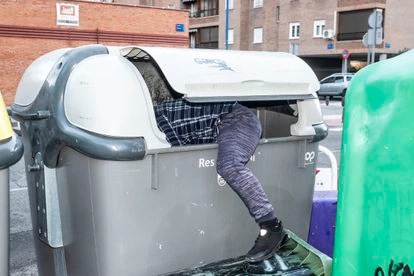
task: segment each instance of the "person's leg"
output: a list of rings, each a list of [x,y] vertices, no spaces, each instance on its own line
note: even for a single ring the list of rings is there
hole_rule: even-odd
[[[266,195],[260,183],[251,171],[246,165],[254,153],[260,139],[261,133],[261,126],[255,114],[245,107],[236,105],[235,109],[232,113],[225,115],[219,125],[218,146],[217,171],[226,181],[239,196],[247,207],[250,213],[257,221],[261,218],[269,214],[273,214],[273,208]],[[269,219],[275,218],[274,216]]]
[[[268,258],[279,248],[284,236],[283,228],[280,221],[276,217],[273,211],[273,208],[260,183],[250,170],[246,165],[253,154],[257,146],[260,139],[262,129],[259,121],[256,115],[244,106],[236,105],[233,111],[223,117],[219,125],[218,146],[217,171],[239,196],[246,206],[252,216],[260,226],[261,230],[258,238],[254,247],[248,252],[246,257],[250,261],[259,261]]]

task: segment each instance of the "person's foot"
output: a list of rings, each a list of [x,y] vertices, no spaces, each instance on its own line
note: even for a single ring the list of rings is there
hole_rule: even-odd
[[[282,223],[278,219],[276,225],[268,226],[261,226],[260,232],[257,238],[253,247],[249,251],[246,255],[246,260],[249,262],[257,262],[265,260],[272,256],[276,252],[280,249],[281,246],[287,235],[283,229]]]

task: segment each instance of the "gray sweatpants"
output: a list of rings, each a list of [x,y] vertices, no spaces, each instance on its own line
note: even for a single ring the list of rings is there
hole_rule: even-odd
[[[262,218],[271,214],[273,215],[273,208],[260,183],[250,170],[246,165],[251,157],[254,153],[259,142],[262,130],[260,122],[255,114],[246,107],[237,103],[231,112],[222,116],[218,125],[218,135],[217,140],[218,146],[217,171],[223,178],[239,196],[247,207],[251,215],[258,221]]]

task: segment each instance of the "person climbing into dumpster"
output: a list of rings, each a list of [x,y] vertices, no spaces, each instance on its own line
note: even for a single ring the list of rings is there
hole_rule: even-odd
[[[230,186],[238,195],[244,203],[260,228],[259,234],[253,246],[246,255],[246,260],[250,262],[257,262],[267,259],[279,250],[286,236],[282,223],[276,216],[272,205],[259,181],[246,165],[255,151],[262,133],[262,127],[256,115],[248,108],[238,103],[191,103],[182,99],[164,101],[154,107],[155,114],[158,126],[166,135],[167,141],[173,146],[178,146],[211,143],[218,143],[217,172]]]

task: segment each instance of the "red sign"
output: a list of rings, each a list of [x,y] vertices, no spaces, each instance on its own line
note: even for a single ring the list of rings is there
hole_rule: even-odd
[[[74,16],[75,14],[75,8],[74,6],[61,4],[60,9],[60,13],[61,15],[65,15]]]
[[[342,58],[344,59],[348,59],[350,55],[350,54],[349,50],[345,48],[342,52]]]

